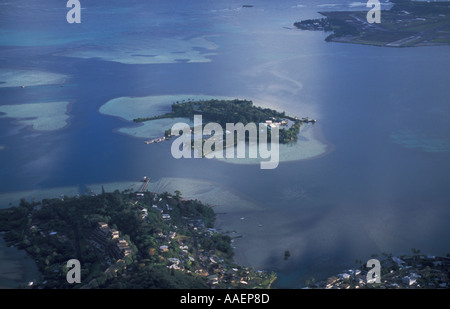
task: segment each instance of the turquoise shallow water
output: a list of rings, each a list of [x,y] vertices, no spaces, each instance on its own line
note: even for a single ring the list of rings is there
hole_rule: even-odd
[[[448,138],[436,137],[430,136],[426,134],[419,131],[410,130],[406,130],[393,134],[391,134],[390,137],[392,141],[400,145],[409,149],[414,149],[423,151],[428,152],[436,153],[441,152],[450,152],[450,142]]]

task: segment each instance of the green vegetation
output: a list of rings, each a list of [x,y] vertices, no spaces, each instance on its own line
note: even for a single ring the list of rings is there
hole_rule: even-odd
[[[140,122],[150,120],[165,118],[187,117],[192,118],[196,115],[202,115],[206,120],[218,123],[224,127],[227,123],[231,122],[235,123],[240,122],[244,124],[251,122],[263,122],[272,117],[283,118],[287,117],[284,112],[280,113],[274,110],[267,108],[263,108],[254,106],[252,101],[235,99],[236,100],[206,100],[198,101],[176,102],[172,104],[172,112],[158,116],[146,118],[138,118],[133,120],[136,122]]]
[[[174,196],[168,193],[159,194],[147,192],[141,193],[134,193],[130,191],[106,193],[103,189],[101,194],[77,197],[65,197],[61,199],[45,199],[40,202],[28,202],[22,199],[19,206],[0,210],[0,231],[8,245],[13,245],[27,252],[36,262],[43,278],[33,286],[39,288],[206,288],[213,286],[224,288],[258,287],[267,288],[276,277],[273,273],[258,272],[237,265],[233,262],[230,236],[217,232],[214,228],[215,214],[212,208],[196,200],[182,200],[179,190]],[[76,258],[81,262],[81,284],[70,284],[66,282],[67,261]],[[245,286],[240,282],[243,277],[250,278]]]
[[[369,24],[366,19],[367,11],[353,11],[319,12],[326,18],[316,19],[311,19],[293,23],[297,28],[305,30],[316,30],[328,32],[333,32],[326,39],[326,41],[340,42],[395,47],[402,47],[436,45],[450,44],[450,1],[445,1],[433,2],[402,0],[392,0],[394,4],[390,10],[385,10],[381,11],[381,23]]]
[[[283,119],[291,121],[292,125],[288,128],[280,128],[279,133],[279,142],[282,143],[296,142],[302,121],[297,118],[287,116],[284,112],[280,112],[271,109],[254,106],[252,101],[235,99],[236,100],[210,100],[198,101],[176,102],[172,104],[171,112],[165,114],[152,117],[141,118],[137,118],[132,121],[137,122],[141,122],[165,118],[187,117],[193,119],[195,115],[202,115],[204,121],[219,123],[224,129],[227,123],[241,123],[246,126],[249,123],[263,123],[267,120],[279,120]],[[165,138],[170,138],[171,129],[165,131]],[[270,130],[268,137],[270,141]]]

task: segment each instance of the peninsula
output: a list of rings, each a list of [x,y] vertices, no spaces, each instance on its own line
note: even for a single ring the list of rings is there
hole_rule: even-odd
[[[368,23],[366,17],[369,10],[361,11],[345,11],[319,12],[325,18],[315,19],[311,19],[295,22],[294,26],[303,30],[311,30],[331,32],[325,41],[332,42],[339,42],[380,46],[391,47],[406,47],[425,46],[446,45],[450,44],[450,1],[441,1],[437,2],[423,1],[399,0],[392,0],[393,6],[388,10],[381,10],[381,23]]]
[[[215,214],[211,207],[196,200],[186,200],[181,197],[181,192],[156,194],[145,189],[149,179],[143,181],[142,189],[136,192],[131,190],[108,192],[102,190],[102,194],[89,194],[76,197],[64,197],[56,199],[44,199],[39,202],[27,202],[23,198],[18,206],[0,210],[0,231],[7,244],[26,251],[35,261],[42,277],[35,282],[29,282],[29,288],[52,288],[127,288],[132,289],[155,288],[173,289],[212,288],[269,288],[276,278],[275,273],[256,270],[238,265],[233,262],[233,251],[231,245],[231,237],[226,233],[219,232],[214,228]],[[68,272],[67,260],[79,259],[81,267],[81,283],[71,284],[65,279]]]

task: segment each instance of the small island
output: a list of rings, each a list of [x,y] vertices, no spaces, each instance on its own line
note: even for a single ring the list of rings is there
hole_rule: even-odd
[[[287,116],[284,112],[279,112],[273,109],[254,106],[252,101],[236,99],[232,100],[221,100],[213,99],[211,100],[204,100],[196,101],[190,100],[182,102],[174,102],[171,107],[171,112],[158,116],[142,118],[136,118],[132,120],[136,123],[158,119],[184,117],[192,119],[196,115],[201,115],[205,121],[219,123],[223,128],[228,123],[241,123],[245,126],[249,123],[262,123],[266,124],[269,131],[269,139],[270,137],[270,130],[275,127],[279,127],[279,143],[286,143],[296,142],[298,139],[298,134],[302,123],[315,123],[317,120],[306,118],[299,119],[298,117]],[[165,130],[165,136],[146,143],[159,142],[171,138],[171,129]]]
[[[42,277],[36,282],[30,282],[29,287],[42,289],[91,288],[135,289],[150,288],[178,289],[207,288],[269,288],[276,278],[275,273],[256,270],[238,265],[233,262],[232,238],[226,233],[221,233],[214,228],[215,216],[213,209],[197,200],[182,199],[181,192],[159,194],[146,191],[147,177],[138,193],[131,190],[85,194],[81,196],[44,199],[39,202],[27,202],[23,198],[18,206],[0,210],[0,231],[7,244],[26,251],[35,261]],[[68,269],[67,262],[72,259],[79,259],[81,266],[81,284],[69,284],[66,279]]]
[[[366,17],[369,10],[361,11],[349,11],[319,12],[325,18],[315,19],[311,19],[295,22],[294,26],[303,30],[314,30],[319,31],[332,32],[325,40],[329,42],[339,42],[380,46],[391,47],[406,47],[425,46],[446,45],[450,44],[450,2],[446,1],[432,2],[404,0],[392,0],[393,5],[390,10],[381,10],[381,23],[368,23]]]

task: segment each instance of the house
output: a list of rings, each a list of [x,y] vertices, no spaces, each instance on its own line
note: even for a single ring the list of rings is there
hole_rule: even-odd
[[[132,250],[128,243],[125,239],[121,238],[118,238],[118,241],[112,251],[113,256],[118,259],[122,259],[122,258],[132,254]]]
[[[108,226],[108,224],[104,222],[98,222],[99,228],[107,228]]]
[[[178,265],[180,262],[181,261],[177,258],[168,258],[168,261],[172,263],[173,264],[174,264]]]
[[[325,286],[329,289],[330,288],[339,281],[339,278],[335,276],[331,276],[333,277],[329,277],[327,280],[327,286]]]
[[[203,269],[197,269],[196,271],[195,269],[195,274],[200,275],[198,276],[202,276],[204,277],[209,276],[209,275],[208,271],[207,271]]]
[[[401,268],[405,262],[399,258],[398,258],[394,256],[393,255],[392,259],[397,265],[397,266]]]
[[[167,245],[163,245],[158,248],[163,252],[169,251],[168,250],[168,246]]]
[[[209,283],[214,285],[217,284],[218,284],[218,279],[219,279],[217,275],[211,275],[207,277]]]
[[[148,215],[148,213],[147,209],[143,208],[145,209],[140,210],[142,211],[141,218],[141,219],[145,219]]]
[[[118,239],[119,237],[119,231],[118,231],[114,229],[110,229],[109,234],[107,235],[109,235],[111,239]]]
[[[402,278],[402,283],[406,285],[410,286],[416,283],[416,279],[415,278],[411,278],[411,277],[406,276]]]
[[[354,276],[356,276],[360,275],[361,271],[362,270],[356,269],[354,270],[349,270],[349,273]]]
[[[152,205],[152,208],[154,208],[162,213],[164,211],[156,205]]]
[[[349,279],[350,277],[350,275],[346,273],[342,273],[344,274],[339,274],[338,277],[343,280]]]

